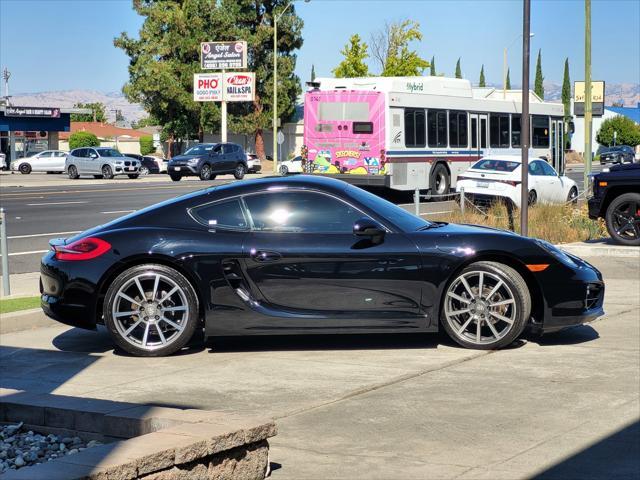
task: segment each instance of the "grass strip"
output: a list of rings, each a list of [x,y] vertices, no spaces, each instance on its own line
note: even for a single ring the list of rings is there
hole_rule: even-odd
[[[24,297],[5,299],[0,299],[0,314],[4,314],[17,311],[36,308],[40,306],[40,296],[34,296],[30,297]]]

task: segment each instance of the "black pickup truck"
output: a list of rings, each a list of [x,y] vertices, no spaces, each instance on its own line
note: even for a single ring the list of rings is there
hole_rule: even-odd
[[[588,199],[589,217],[593,219],[604,218],[610,235],[617,242],[625,245],[640,246],[640,164],[614,165],[609,171],[600,173],[593,177],[593,195]]]

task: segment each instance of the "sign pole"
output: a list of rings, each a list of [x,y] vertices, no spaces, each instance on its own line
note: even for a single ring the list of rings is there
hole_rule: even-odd
[[[274,64],[273,69],[273,89],[274,87],[273,96],[273,136],[273,173],[278,174],[277,128],[277,105],[278,101],[277,80],[277,23],[278,17],[274,15],[274,26],[273,49],[273,60]]]
[[[224,79],[226,71],[225,69],[222,70],[223,84],[222,96],[221,107],[221,142],[226,144],[227,140],[227,101],[225,100],[225,96]]]
[[[529,98],[530,56],[530,0],[523,0],[523,53],[522,80],[521,135],[522,139],[521,144],[521,207],[520,211],[521,215],[520,223],[521,231],[521,235],[528,236],[528,164],[530,133]]]
[[[589,184],[588,182],[592,167],[592,95],[591,72],[591,0],[585,0],[585,88],[584,111],[585,137],[585,143],[584,158],[585,162],[584,175],[584,188],[587,189]]]

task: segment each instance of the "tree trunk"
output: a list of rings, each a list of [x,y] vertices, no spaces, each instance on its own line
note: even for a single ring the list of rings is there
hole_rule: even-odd
[[[263,128],[262,130],[261,128],[256,130],[255,137],[255,142],[256,154],[262,161],[265,160],[264,140],[263,135]]]
[[[168,144],[167,155],[168,159],[171,159],[173,155],[173,148],[174,140],[174,136],[175,135],[171,134],[168,139]]]

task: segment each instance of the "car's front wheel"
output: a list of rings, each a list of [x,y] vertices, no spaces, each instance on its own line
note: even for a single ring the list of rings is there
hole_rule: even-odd
[[[288,167],[285,165],[281,165],[280,169],[280,173],[283,177],[284,176],[288,175]]]
[[[608,232],[615,241],[624,245],[635,246],[640,246],[640,194],[631,192],[619,196],[612,201],[606,211],[605,218]]]
[[[102,168],[102,175],[104,179],[113,179],[114,175],[113,176],[113,171],[110,165],[104,165]]]
[[[32,169],[31,165],[27,163],[24,163],[19,166],[19,170],[21,174],[29,174],[31,173]]]
[[[204,164],[201,169],[199,174],[199,178],[204,181],[210,180],[212,174],[212,170],[209,164]]]
[[[169,174],[170,177],[172,181],[176,181],[176,182],[181,180],[182,176],[179,174]]]
[[[234,178],[239,180],[243,179],[245,175],[247,170],[245,166],[242,164],[238,164],[235,169],[234,174]]]
[[[441,322],[449,336],[456,342],[464,347],[476,349],[497,349],[510,345],[521,335],[529,318],[531,309],[531,300],[528,288],[522,276],[514,269],[501,263],[482,261],[471,264],[461,271],[450,283],[443,298]]]
[[[107,291],[103,309],[105,324],[118,347],[133,355],[152,357],[169,355],[183,348],[193,336],[199,324],[198,299],[193,287],[185,277],[173,268],[157,264],[147,264],[133,267],[123,272],[112,282]]]

